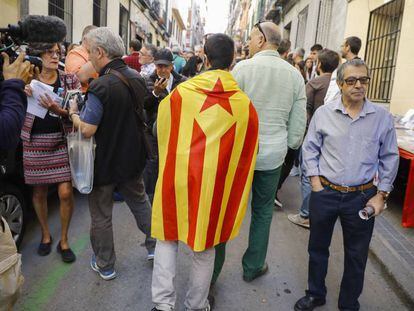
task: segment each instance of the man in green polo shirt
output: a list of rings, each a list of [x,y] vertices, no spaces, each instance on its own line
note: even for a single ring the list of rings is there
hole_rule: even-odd
[[[265,261],[267,252],[270,228],[273,214],[274,200],[283,162],[288,148],[296,149],[300,147],[306,127],[306,98],[304,81],[299,72],[292,66],[281,58],[277,50],[281,40],[280,30],[277,25],[271,22],[259,22],[254,27],[251,33],[250,48],[250,59],[238,63],[232,72],[241,89],[249,96],[258,113],[259,119],[259,149],[252,187],[251,216],[249,243],[242,260],[243,270],[243,278],[247,283],[268,272],[268,267]],[[216,249],[215,269],[212,281],[212,285],[216,281],[224,262],[225,254],[225,244],[220,244]]]

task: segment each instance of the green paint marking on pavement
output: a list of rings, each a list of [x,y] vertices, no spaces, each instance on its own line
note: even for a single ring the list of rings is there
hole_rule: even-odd
[[[44,305],[48,302],[54,293],[58,286],[60,282],[65,276],[72,268],[74,264],[68,264],[62,262],[51,267],[50,272],[43,278],[38,281],[35,290],[29,294],[25,301],[23,305],[23,310],[32,311],[41,310]],[[81,254],[88,244],[89,240],[89,234],[84,234],[78,239],[76,241],[71,247],[75,254]]]

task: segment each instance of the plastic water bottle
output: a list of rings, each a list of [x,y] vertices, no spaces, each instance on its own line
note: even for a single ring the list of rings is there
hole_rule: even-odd
[[[359,211],[359,217],[364,220],[368,220],[374,216],[375,212],[374,207],[370,206],[372,205],[367,205],[366,207]]]
[[[359,217],[364,220],[368,220],[373,217],[375,216],[375,210],[373,206],[368,204],[363,209],[359,211]],[[385,202],[384,206],[384,210],[387,209],[387,205]]]

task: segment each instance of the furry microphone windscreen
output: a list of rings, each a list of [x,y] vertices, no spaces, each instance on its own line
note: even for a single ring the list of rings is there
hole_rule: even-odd
[[[65,24],[63,20],[55,16],[49,16],[29,15],[20,22],[19,21],[20,31],[20,39],[26,42],[37,42],[54,43],[63,41],[67,33]]]

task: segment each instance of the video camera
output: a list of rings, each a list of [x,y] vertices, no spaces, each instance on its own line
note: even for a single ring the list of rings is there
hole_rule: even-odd
[[[7,28],[0,28],[0,52],[6,52],[10,58],[10,62],[12,62],[17,58],[19,46],[31,43],[55,43],[63,41],[66,35],[66,26],[62,19],[54,16],[29,15],[15,25],[11,25],[9,24]],[[42,63],[41,59],[37,57],[26,56],[25,59],[40,69],[41,69]],[[3,81],[3,76],[2,72],[3,68],[3,57],[0,56],[0,82]]]

